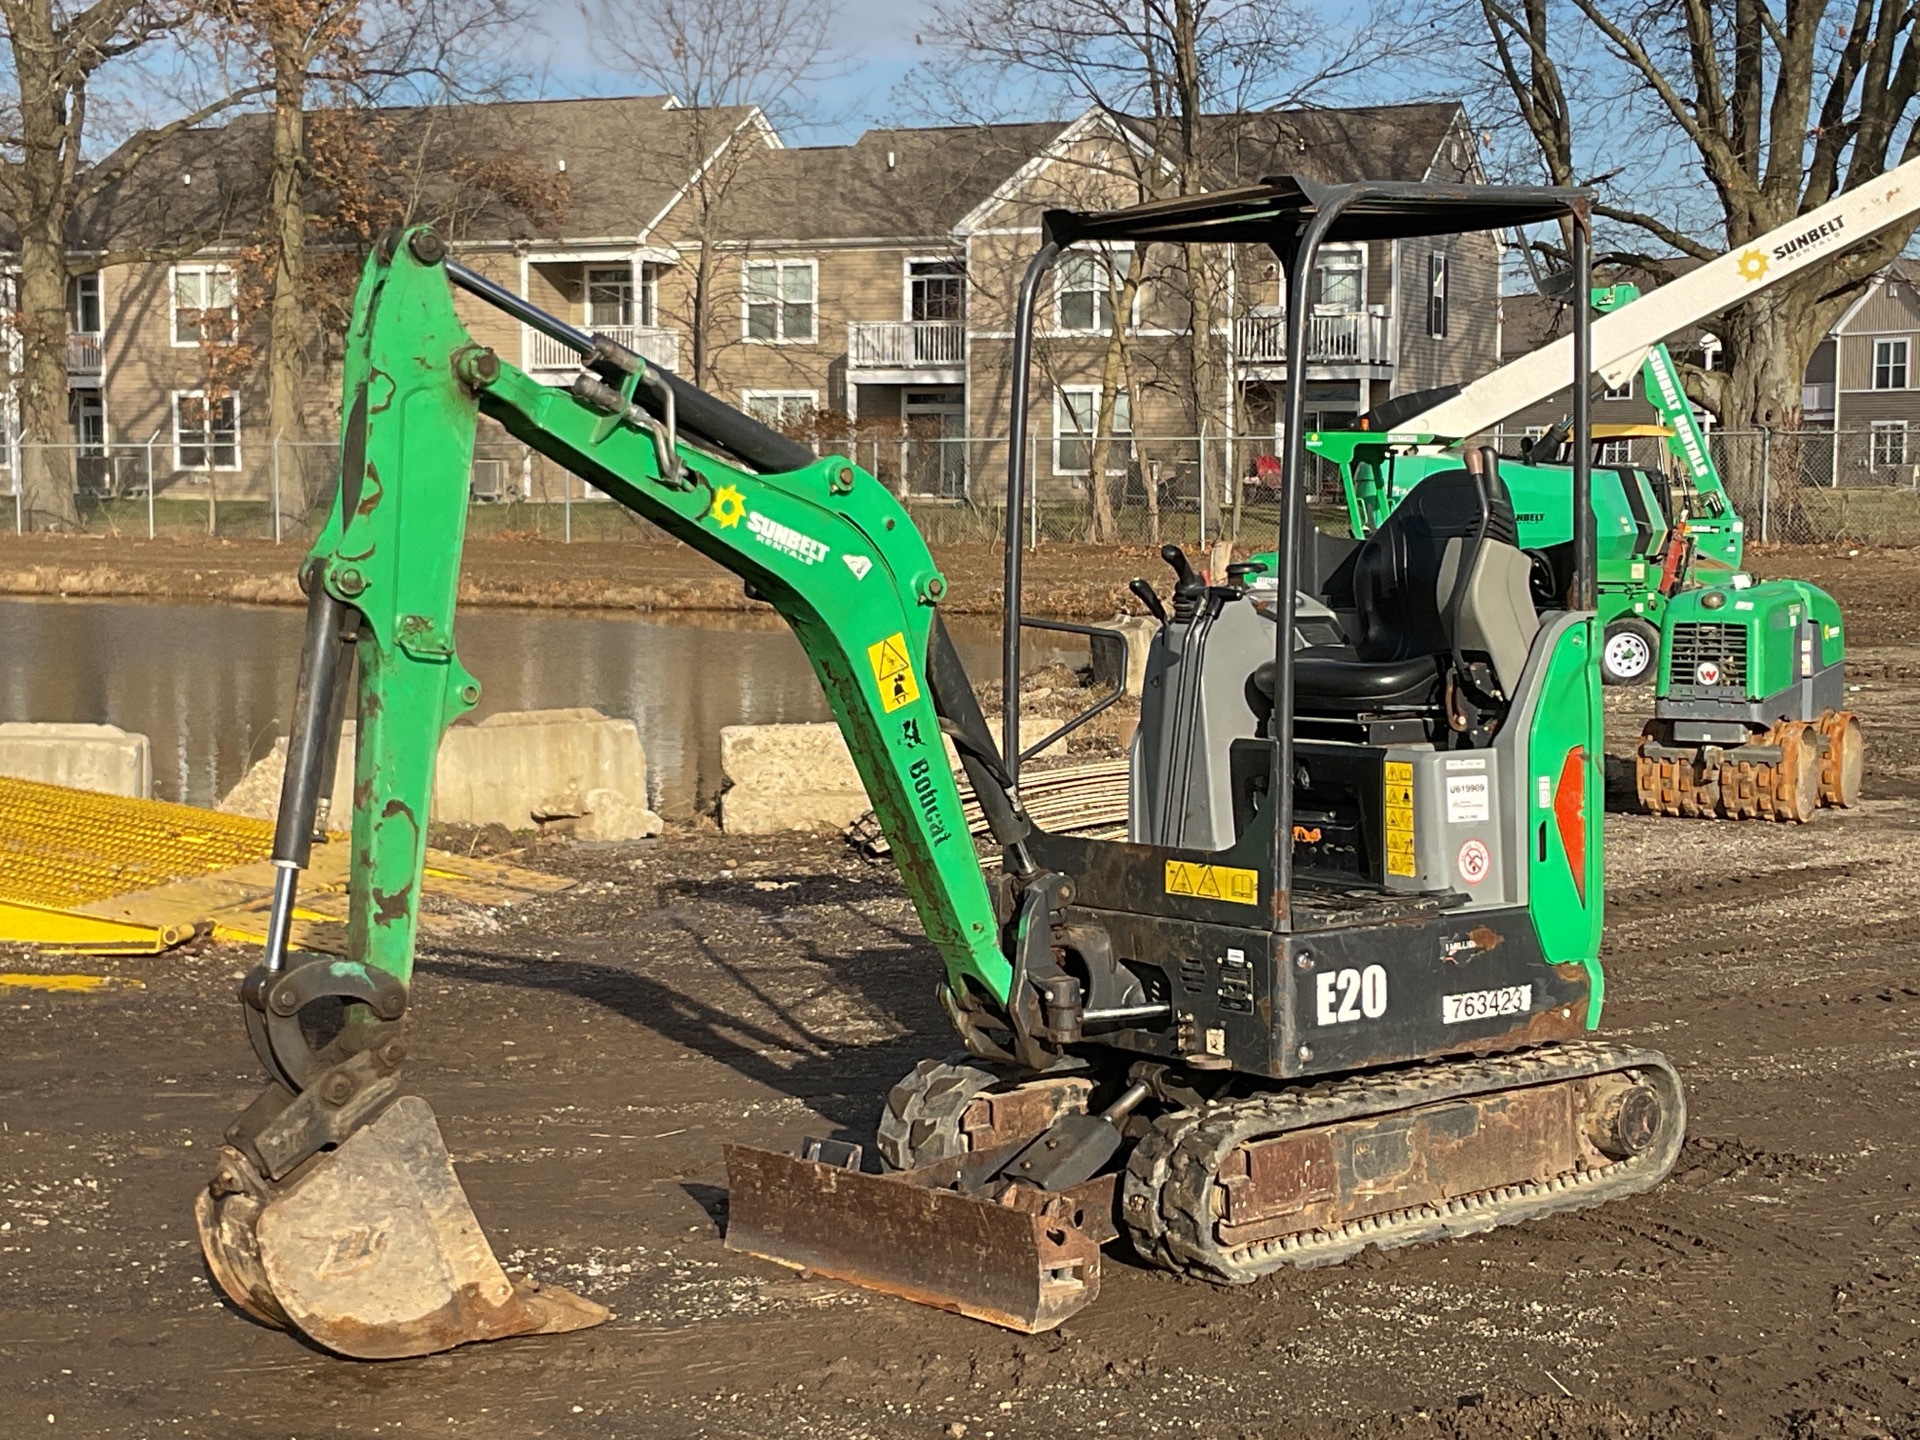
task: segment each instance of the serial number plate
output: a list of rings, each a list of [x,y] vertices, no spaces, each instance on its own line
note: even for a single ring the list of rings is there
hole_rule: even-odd
[[[1532,985],[1526,984],[1443,996],[1443,1023],[1454,1024],[1529,1012],[1532,1004]]]

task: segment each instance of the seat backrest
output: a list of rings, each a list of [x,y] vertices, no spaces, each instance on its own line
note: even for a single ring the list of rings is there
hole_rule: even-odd
[[[1450,541],[1472,547],[1484,525],[1486,541],[1517,545],[1517,523],[1504,484],[1495,476],[1487,476],[1484,515],[1480,484],[1463,468],[1426,475],[1361,547],[1354,561],[1353,596],[1360,623],[1355,642],[1356,658],[1367,661],[1388,661],[1448,653],[1454,648],[1447,627],[1447,598],[1453,590],[1440,588]]]

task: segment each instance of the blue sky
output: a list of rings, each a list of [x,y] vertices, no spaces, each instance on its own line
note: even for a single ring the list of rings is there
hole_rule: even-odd
[[[827,124],[787,132],[788,143],[831,143],[848,140],[872,123],[893,115],[892,92],[923,52],[914,44],[915,29],[930,12],[925,0],[842,0],[843,33],[857,38],[857,53],[843,74],[819,87],[820,111],[839,118]],[[533,80],[536,92],[551,97],[633,93],[638,88],[630,76],[596,62],[588,26],[575,6],[563,3],[552,8],[544,53],[526,56],[540,71]]]

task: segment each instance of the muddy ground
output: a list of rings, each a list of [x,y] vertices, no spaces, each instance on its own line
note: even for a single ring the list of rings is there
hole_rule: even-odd
[[[931,997],[934,961],[894,875],[828,839],[744,841],[689,828],[641,845],[594,850],[551,841],[521,857],[581,879],[573,894],[471,921],[459,940],[421,955],[410,1070],[439,1113],[478,1213],[504,1259],[606,1302],[617,1318],[591,1331],[382,1365],[343,1363],[240,1318],[208,1288],[188,1216],[222,1130],[258,1083],[231,993],[251,954],[218,946],[149,960],[67,962],[28,953],[0,956],[0,970],[84,970],[139,982],[86,995],[0,990],[0,1433],[25,1435],[834,1437],[1251,1436],[1855,1437],[1920,1435],[1920,974],[1912,957],[1920,932],[1920,556],[1833,552],[1780,563],[1834,587],[1853,616],[1858,706],[1870,734],[1866,804],[1803,829],[1609,816],[1608,1030],[1669,1053],[1689,1086],[1692,1138],[1667,1184],[1609,1207],[1224,1291],[1174,1279],[1110,1252],[1101,1301],[1055,1334],[1028,1339],[734,1257],[721,1248],[724,1139],[784,1146],[804,1134],[868,1135],[885,1089],[919,1057],[951,1048]],[[1612,751],[1627,750],[1639,696],[1614,696]]]
[[[295,577],[304,547],[261,540],[164,537],[152,540],[110,535],[0,535],[0,595],[120,597],[160,600],[218,600],[291,605],[304,603]],[[464,550],[460,603],[558,609],[772,611],[770,606],[746,598],[740,580],[689,548],[665,539],[565,543],[528,536],[471,539]],[[1138,609],[1120,588],[1134,575],[1149,576],[1163,593],[1170,588],[1169,570],[1147,547],[1045,545],[1027,559],[1025,592],[1033,612],[1066,618],[1105,618],[1122,606]],[[962,615],[997,615],[1003,586],[1004,551],[987,543],[936,546],[935,557],[950,585],[944,610]]]

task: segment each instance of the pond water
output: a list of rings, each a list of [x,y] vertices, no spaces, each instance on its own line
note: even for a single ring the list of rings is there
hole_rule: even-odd
[[[282,735],[292,703],[304,612],[287,607],[0,598],[0,720],[110,723],[151,737],[157,798],[210,806]],[[563,613],[488,609],[463,611],[455,621],[458,653],[483,687],[476,719],[499,711],[585,706],[636,721],[648,756],[650,803],[671,816],[709,804],[719,789],[719,730],[729,724],[826,720],[830,713],[810,665],[786,625],[771,615]],[[963,659],[976,681],[998,675],[998,623],[958,618],[952,625]],[[1052,646],[1030,636],[1027,662],[1085,658],[1084,645]]]

